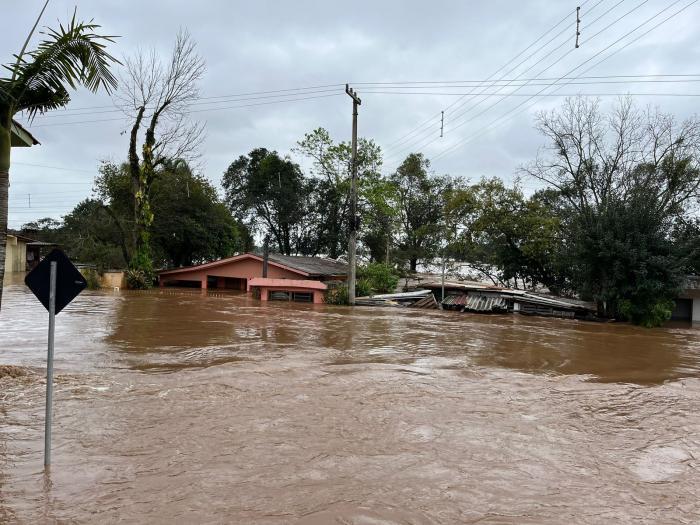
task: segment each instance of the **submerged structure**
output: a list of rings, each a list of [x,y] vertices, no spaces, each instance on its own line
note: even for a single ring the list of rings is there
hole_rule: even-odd
[[[475,282],[427,282],[420,286],[432,291],[437,297],[443,298],[441,302],[443,309],[481,313],[518,313],[528,315],[536,315],[565,318],[591,318],[595,313],[596,309],[594,304],[576,300],[557,297],[515,289],[507,288]]]
[[[332,259],[271,254],[264,256],[252,253],[246,253],[235,256],[194,266],[164,270],[158,273],[160,286],[185,286],[206,289],[213,288],[245,291],[262,300],[279,300],[321,303],[329,281],[345,281],[348,272],[346,264]]]

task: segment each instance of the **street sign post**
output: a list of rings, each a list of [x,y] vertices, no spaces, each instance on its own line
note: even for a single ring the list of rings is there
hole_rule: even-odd
[[[87,281],[61,250],[54,249],[26,276],[25,283],[49,312],[48,346],[47,359],[46,394],[44,466],[48,467],[51,462],[51,441],[54,349],[55,317],[66,306],[87,286]]]

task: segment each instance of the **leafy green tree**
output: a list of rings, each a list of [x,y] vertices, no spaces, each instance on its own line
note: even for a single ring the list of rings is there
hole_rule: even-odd
[[[388,264],[391,256],[393,232],[397,229],[397,223],[398,215],[396,206],[397,198],[396,186],[386,178],[381,176],[377,173],[370,173],[360,180],[359,188],[360,198],[359,207],[362,211],[359,235],[360,246],[369,252],[369,257],[372,262],[383,262]]]
[[[239,224],[218,197],[216,190],[205,178],[192,172],[188,164],[182,161],[167,160],[160,167],[152,188],[151,203],[155,215],[151,230],[151,246],[155,264],[161,267],[183,266],[229,256],[250,249],[253,241],[244,225]],[[25,225],[23,231],[40,239],[61,244],[72,258],[79,262],[96,264],[99,270],[110,268],[125,268],[132,260],[133,197],[128,166],[105,163],[100,167],[100,175],[95,182],[95,197],[81,202],[60,222],[48,219]],[[144,273],[132,268],[133,284],[137,281],[147,286],[149,277]]]
[[[396,201],[395,206],[399,227],[394,236],[396,240],[396,258],[407,263],[410,271],[415,272],[419,261],[428,263],[437,255],[444,236],[444,198],[450,185],[449,179],[429,174],[430,162],[421,154],[411,153],[389,178],[395,189]]]
[[[118,233],[111,218],[102,202],[96,199],[85,199],[76,205],[72,211],[63,217],[63,221],[47,218],[24,224],[21,229],[22,234],[41,241],[55,243],[61,246],[72,260],[82,263],[95,264],[99,271],[111,268],[124,268],[128,259],[122,251],[118,238]]]
[[[674,223],[673,227],[670,234],[673,246],[674,254],[677,259],[681,263],[683,274],[700,276],[700,218],[696,217],[682,217]]]
[[[297,144],[293,151],[311,160],[313,164],[311,172],[312,179],[311,186],[313,191],[309,193],[311,227],[315,232],[316,241],[312,253],[324,253],[335,259],[347,252],[349,229],[351,162],[352,157],[351,142],[334,142],[327,130],[319,128],[307,134]],[[358,187],[358,214],[362,217],[367,217],[367,208],[374,206],[374,211],[378,210],[376,195],[377,186],[370,182],[378,180],[381,163],[381,149],[372,141],[361,137],[358,141],[357,155]]]
[[[306,215],[306,196],[308,192],[307,184],[298,165],[286,158],[280,157],[277,152],[259,148],[250,152],[247,156],[243,155],[231,164],[223,176],[222,183],[225,190],[225,201],[232,213],[238,218],[255,228],[261,228],[274,240],[280,253],[288,255],[298,252],[299,229]]]
[[[153,184],[151,204],[154,211],[154,221],[152,227],[152,243],[155,263],[161,266],[186,266],[232,255],[237,252],[244,251],[251,248],[251,240],[246,229],[236,221],[227,208],[219,199],[215,188],[202,176],[194,174],[186,163],[179,161],[167,161]]]
[[[94,263],[99,271],[112,268],[124,268],[128,260],[128,254],[125,250],[124,240],[119,227],[110,214],[108,208],[100,201],[96,199],[86,199],[78,204],[71,212],[64,217],[61,229],[62,244],[70,257],[74,260],[85,263]]]
[[[380,294],[385,293],[393,293],[396,289],[399,279],[399,275],[391,265],[384,263],[374,262],[358,268],[357,277],[361,280],[367,283],[372,292]]]
[[[526,173],[546,183],[558,192],[560,206],[559,213],[569,244],[568,254],[575,287],[581,296],[596,301],[601,315],[626,317],[636,323],[648,326],[657,325],[670,316],[670,300],[675,296],[684,268],[683,260],[674,255],[671,236],[677,223],[688,222],[692,204],[700,197],[700,171],[699,167],[700,123],[696,117],[677,124],[672,116],[649,110],[645,112],[638,110],[630,99],[621,100],[611,115],[603,115],[596,100],[580,97],[567,100],[560,110],[539,114],[537,127],[550,143],[549,149],[525,169]]]
[[[527,200],[518,187],[509,188],[499,179],[485,179],[474,185],[452,193],[446,205],[451,214],[456,216],[455,222],[456,226],[448,251],[497,284],[519,288],[520,284],[532,287],[543,285],[555,292],[561,291],[562,286],[559,280],[558,268],[554,268],[555,256],[562,239],[559,219],[549,207],[536,196]]]
[[[0,276],[4,274],[8,208],[8,197],[12,119],[18,112],[25,112],[31,119],[37,114],[64,107],[70,102],[69,88],[74,89],[81,85],[94,92],[103,87],[108,93],[116,87],[116,80],[108,68],[116,61],[106,50],[105,43],[113,41],[111,37],[94,33],[100,26],[96,24],[77,21],[75,13],[67,26],[60,25],[57,30],[47,28],[46,37],[33,51],[27,49],[41,16],[37,20],[13,63],[5,65],[8,76],[0,78]],[[2,297],[2,283],[0,278],[0,304]]]

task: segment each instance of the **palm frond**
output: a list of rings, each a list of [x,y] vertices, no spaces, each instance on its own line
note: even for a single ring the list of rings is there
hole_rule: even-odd
[[[37,113],[63,106],[69,101],[68,88],[76,89],[79,84],[94,92],[102,88],[109,92],[116,88],[117,80],[110,70],[110,65],[120,62],[106,51],[106,42],[113,42],[114,37],[101,35],[95,32],[100,26],[91,22],[77,22],[75,12],[68,26],[60,25],[58,29],[48,29],[43,33],[46,37],[34,50],[20,57],[15,56],[16,64],[4,67],[13,73],[14,80],[2,79],[6,88],[6,96],[11,97],[14,111],[28,111],[30,118]]]

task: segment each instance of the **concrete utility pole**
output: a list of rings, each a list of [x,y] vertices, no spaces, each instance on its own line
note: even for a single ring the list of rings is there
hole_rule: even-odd
[[[355,306],[356,259],[356,250],[357,232],[359,219],[357,216],[357,126],[358,106],[361,105],[361,100],[357,95],[355,91],[346,84],[346,93],[352,98],[353,102],[352,141],[351,179],[350,210],[350,227],[348,249],[349,276],[348,281],[348,301],[350,305]]]
[[[577,5],[576,12],[576,35],[575,48],[578,49],[579,47],[580,27],[580,11],[581,7]]]

